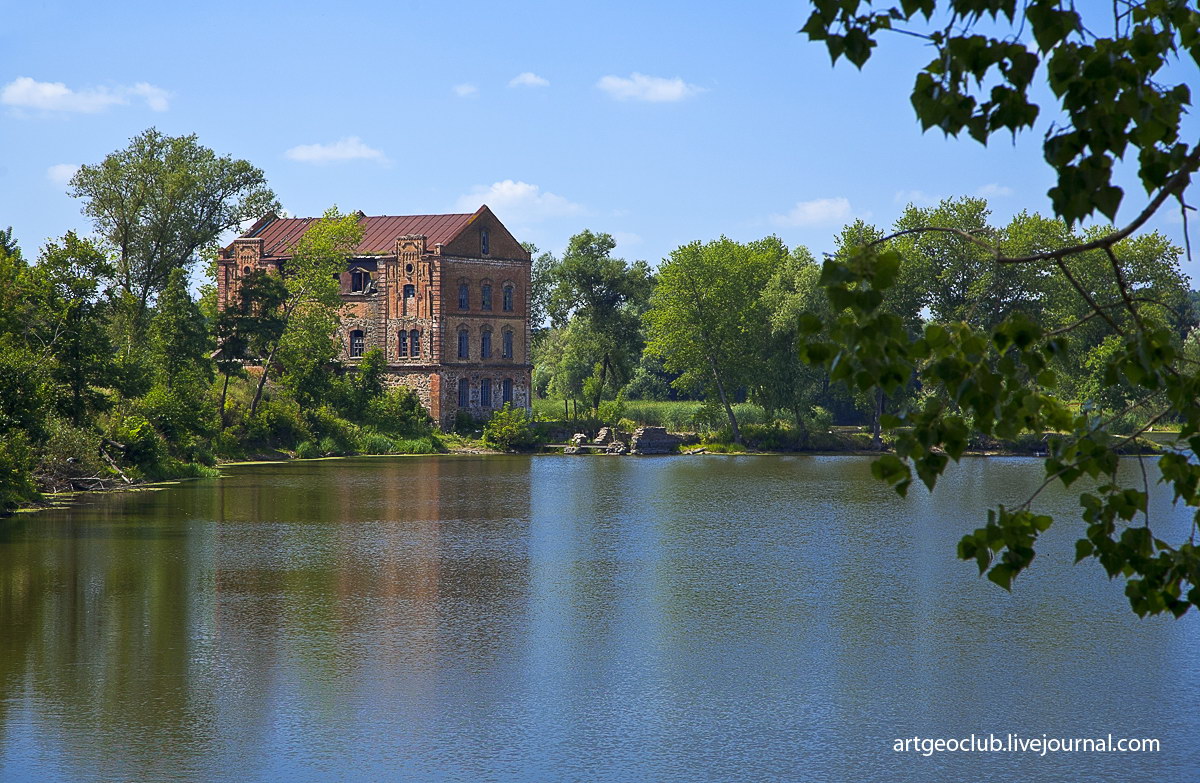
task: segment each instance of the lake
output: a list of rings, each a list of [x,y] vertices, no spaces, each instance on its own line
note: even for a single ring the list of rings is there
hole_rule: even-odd
[[[75,506],[0,520],[0,781],[334,781],[957,781],[1196,780],[1200,771],[1200,616],[1138,619],[1095,561],[1072,566],[1078,490],[1044,492],[1040,508],[1061,516],[1010,596],[953,555],[958,537],[983,523],[987,504],[1020,502],[1040,483],[1041,462],[1014,458],[966,458],[932,495],[916,487],[905,500],[871,478],[865,457],[698,457],[464,456],[348,459],[227,467],[225,478],[89,499]],[[966,738],[977,736],[1153,738],[1160,752],[896,752],[897,738]],[[1191,520],[1159,487],[1150,514],[1157,536],[1179,542]]]

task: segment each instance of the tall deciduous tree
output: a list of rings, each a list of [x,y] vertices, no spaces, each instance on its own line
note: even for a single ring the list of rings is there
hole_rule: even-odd
[[[585,230],[571,238],[562,259],[546,271],[552,284],[547,303],[550,317],[556,327],[564,327],[572,321],[577,351],[585,351],[591,359],[585,365],[594,368],[588,385],[588,401],[593,411],[597,410],[606,388],[617,389],[627,381],[642,350],[640,317],[645,308],[653,283],[653,275],[644,260],[630,263],[610,255],[617,244],[611,235]]]
[[[93,412],[104,409],[108,401],[101,389],[110,383],[112,376],[112,346],[107,333],[99,293],[101,282],[110,277],[112,269],[104,255],[93,243],[70,232],[59,242],[49,242],[40,253],[38,263],[28,269],[26,291],[33,308],[25,329],[27,345],[47,362],[50,377],[61,389],[53,398],[57,411],[81,426]]]
[[[732,406],[737,390],[752,386],[763,374],[766,342],[770,334],[770,312],[760,295],[773,274],[787,257],[787,249],[774,237],[743,245],[723,237],[706,244],[695,242],[676,249],[658,270],[657,281],[645,319],[648,329],[647,349],[661,356],[667,369],[680,374],[674,383],[681,389],[701,388],[722,402],[734,441],[742,443],[741,432]]]
[[[129,146],[108,155],[99,164],[82,166],[71,180],[69,194],[84,200],[83,212],[92,219],[98,233],[112,246],[116,259],[116,282],[137,307],[139,316],[145,314],[149,301],[164,288],[172,269],[189,269],[199,249],[214,242],[221,233],[279,207],[275,196],[267,186],[263,172],[246,161],[223,156],[200,144],[195,135],[170,137],[152,127],[131,139]]]
[[[287,296],[278,316],[283,325],[278,338],[265,343],[262,370],[251,406],[251,417],[255,414],[270,372],[281,347],[292,346],[295,357],[319,358],[311,348],[330,345],[341,304],[337,275],[345,270],[348,258],[361,242],[363,230],[357,213],[342,215],[335,206],[327,210],[322,219],[313,223],[291,249],[291,258],[283,272]]]

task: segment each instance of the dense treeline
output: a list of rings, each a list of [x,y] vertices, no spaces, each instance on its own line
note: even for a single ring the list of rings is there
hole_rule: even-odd
[[[442,450],[427,414],[411,390],[385,388],[381,354],[369,351],[353,373],[339,364],[335,328],[340,302],[332,272],[341,271],[361,235],[356,218],[332,210],[304,237],[288,276],[252,275],[240,289],[234,306],[217,312],[214,285],[204,286],[198,299],[189,292],[189,273],[203,255],[211,258],[219,235],[276,203],[259,170],[242,161],[218,157],[189,137],[168,138],[151,129],[97,166],[83,166],[71,185],[95,223],[97,241],[71,234],[47,243],[31,261],[13,241],[11,228],[0,233],[0,512],[33,500],[43,491],[92,488],[209,473],[216,460],[287,450],[302,456],[354,453],[421,453]]]
[[[894,392],[855,393],[820,366],[823,358],[802,349],[820,341],[840,315],[827,297],[821,264],[806,247],[787,248],[776,236],[744,244],[724,238],[680,246],[652,273],[643,262],[630,264],[611,256],[615,245],[610,236],[585,232],[573,238],[562,260],[542,253],[535,263],[535,288],[551,324],[537,335],[534,382],[539,395],[567,401],[604,421],[618,417],[624,400],[699,399],[730,441],[744,440],[736,403],[748,401],[760,405],[774,425],[755,425],[754,440],[803,448],[809,444],[811,430],[829,422],[870,425],[878,443],[881,419],[891,410],[945,392],[908,378],[897,379]],[[1059,393],[1084,407],[1112,414],[1114,430],[1141,424],[1137,412],[1121,414],[1135,395],[1127,379],[1109,377],[1108,360],[1121,344],[1108,322],[1093,316],[1090,304],[1076,293],[1076,283],[1117,319],[1123,294],[1104,250],[1081,254],[1071,259],[1066,275],[1030,264],[996,264],[996,249],[1010,258],[1081,244],[1112,230],[1105,226],[1073,230],[1061,221],[1023,212],[1002,226],[992,225],[986,200],[958,197],[927,208],[909,206],[887,233],[860,220],[844,227],[836,237],[834,253],[839,258],[870,242],[901,257],[894,283],[881,293],[881,305],[914,340],[931,324],[963,323],[987,331],[1019,312],[1051,332],[1061,329],[1064,347],[1052,368]],[[1192,333],[1197,321],[1192,294],[1180,269],[1181,251],[1159,233],[1128,237],[1115,249],[1124,263],[1125,285],[1140,301],[1142,318],[1163,324],[1181,351],[1197,350]],[[904,233],[929,227],[954,230]]]

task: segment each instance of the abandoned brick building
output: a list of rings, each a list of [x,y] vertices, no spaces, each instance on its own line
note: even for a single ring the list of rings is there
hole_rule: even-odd
[[[474,417],[484,417],[507,402],[527,409],[530,404],[530,327],[528,298],[531,270],[530,255],[485,205],[473,214],[397,216],[360,216],[363,238],[340,277],[343,306],[339,331],[343,361],[352,365],[371,348],[381,349],[387,362],[387,383],[410,386],[441,428],[451,427],[458,411],[467,411]],[[218,299],[221,306],[236,292],[237,281],[252,270],[285,271],[291,249],[316,218],[280,218],[271,212],[219,254]]]

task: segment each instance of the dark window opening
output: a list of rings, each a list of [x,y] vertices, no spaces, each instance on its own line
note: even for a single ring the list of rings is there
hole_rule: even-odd
[[[360,330],[353,330],[350,334],[350,357],[362,357],[365,351],[365,342],[364,333]]]
[[[513,403],[513,383],[512,379],[504,379],[502,383],[502,403]]]
[[[469,358],[469,333],[465,330],[463,330],[458,333],[458,359],[465,359]]]
[[[408,332],[402,329],[398,334],[398,355],[402,357],[408,356]]]
[[[480,403],[481,407],[491,407],[491,380],[486,378],[480,381]]]
[[[460,283],[458,290],[458,304],[459,308],[464,310],[469,308],[469,288],[467,283]]]
[[[415,329],[410,332],[411,355],[414,357],[420,356],[420,331]]]
[[[249,275],[251,271],[251,267],[246,265],[243,269],[243,274],[245,275]]]
[[[367,291],[370,285],[371,277],[370,273],[362,270],[354,270],[351,275],[351,292],[363,292]]]
[[[468,379],[464,378],[458,381],[458,406],[464,408],[469,406],[469,384]]]
[[[487,255],[490,253],[490,241],[489,234],[487,229],[480,229],[480,237],[481,255]]]
[[[505,331],[502,336],[502,358],[509,359],[513,357],[513,331]]]
[[[481,309],[490,311],[492,308],[492,286],[489,284],[485,284],[481,286]]]
[[[506,285],[503,290],[503,310],[507,312],[512,312],[514,309],[514,288],[510,285]]]
[[[490,330],[484,330],[481,335],[480,356],[483,359],[487,359],[491,358],[491,340],[492,334]]]
[[[415,285],[411,284],[407,284],[403,286],[402,309],[402,315],[409,315],[409,300],[415,298]]]

